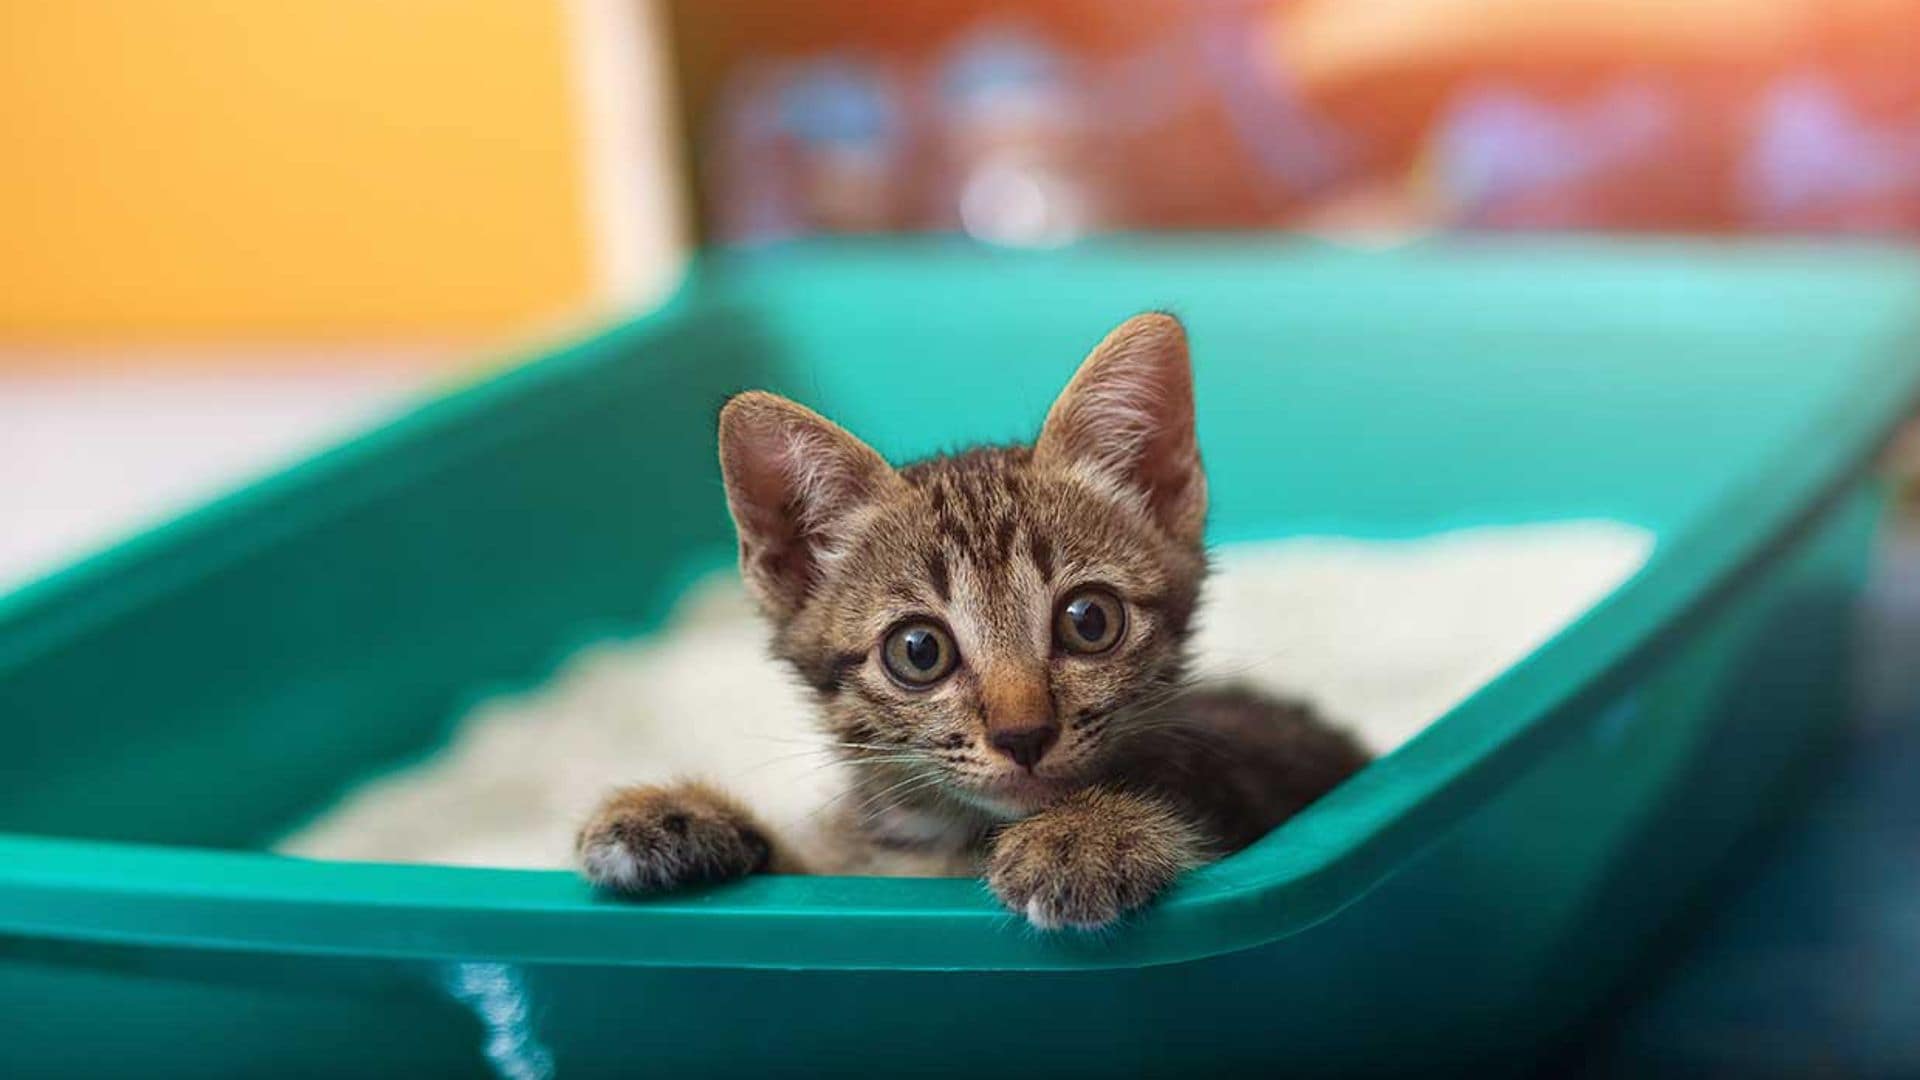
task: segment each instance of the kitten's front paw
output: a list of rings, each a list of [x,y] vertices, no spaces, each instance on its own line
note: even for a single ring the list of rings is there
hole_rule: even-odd
[[[584,876],[596,886],[628,893],[652,893],[746,876],[766,867],[772,852],[767,837],[746,812],[721,793],[698,784],[625,788],[608,797],[581,829],[576,840],[576,853]]]
[[[1180,872],[1201,862],[1200,848],[1193,831],[1176,813],[1154,800],[1119,792],[1087,791],[1004,829],[996,838],[987,866],[987,883],[1004,904],[1039,929],[1099,929],[1148,903],[1169,886]]]

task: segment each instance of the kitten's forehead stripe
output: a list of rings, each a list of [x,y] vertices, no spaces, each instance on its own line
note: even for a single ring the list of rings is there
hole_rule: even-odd
[[[1038,570],[1043,583],[1051,584],[1054,576],[1054,553],[1051,541],[1039,530],[1029,530],[1027,535],[1029,555],[1034,566]]]
[[[942,603],[950,603],[952,598],[950,572],[944,552],[937,547],[927,550],[924,554],[924,562],[927,578],[939,597]]]
[[[1018,524],[1011,509],[1003,510],[994,530],[994,540],[995,556],[1003,566],[1010,559],[1018,528]]]

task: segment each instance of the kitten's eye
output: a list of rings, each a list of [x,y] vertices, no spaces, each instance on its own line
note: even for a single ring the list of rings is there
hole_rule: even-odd
[[[930,686],[946,676],[957,663],[957,652],[950,637],[942,627],[929,621],[914,621],[901,624],[889,633],[882,646],[882,660],[889,674],[908,688],[922,689]]]
[[[1055,622],[1055,636],[1060,646],[1069,651],[1084,654],[1100,653],[1112,648],[1118,641],[1125,629],[1125,609],[1119,599],[1105,589],[1087,588],[1070,595],[1060,607]]]

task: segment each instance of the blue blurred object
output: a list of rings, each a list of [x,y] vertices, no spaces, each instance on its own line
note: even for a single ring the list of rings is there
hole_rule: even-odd
[[[1773,228],[1868,230],[1920,228],[1920,116],[1901,123],[1876,126],[1856,114],[1841,88],[1823,75],[1804,73],[1781,80],[1757,105],[1756,132],[1738,177],[1739,199],[1756,224]]]
[[[995,24],[969,34],[954,45],[947,54],[938,77],[939,93],[946,108],[985,108],[1009,99],[1056,100],[1066,95],[1071,78],[1065,58],[1036,35],[1018,26]]]
[[[780,116],[784,131],[806,144],[880,151],[903,134],[902,111],[877,63],[853,57],[831,57],[796,66],[780,91]]]
[[[903,91],[884,63],[863,56],[834,54],[798,62],[748,66],[724,87],[715,114],[712,187],[715,219],[722,239],[735,243],[767,242],[819,231],[870,231],[901,227],[909,194],[909,128]]]
[[[1433,138],[1433,181],[1461,224],[1563,227],[1611,224],[1606,190],[1621,173],[1666,159],[1678,138],[1678,103],[1660,87],[1643,81],[1629,80],[1607,85],[1581,101],[1550,101],[1519,86],[1497,83],[1469,87],[1460,94],[1438,122]]]
[[[1090,102],[1079,65],[1032,30],[1016,24],[987,23],[953,42],[937,61],[937,119],[941,149],[931,224],[958,228],[977,239],[1014,246],[1050,246],[1068,242],[1103,225],[1111,202],[1090,151]]]
[[[1197,69],[1209,80],[1244,151],[1255,165],[1292,192],[1312,192],[1349,175],[1358,157],[1349,135],[1314,111],[1302,95],[1289,72],[1279,67],[1274,50],[1262,47],[1266,12],[1258,6],[1249,11],[1244,4],[1219,5],[1196,25]]]

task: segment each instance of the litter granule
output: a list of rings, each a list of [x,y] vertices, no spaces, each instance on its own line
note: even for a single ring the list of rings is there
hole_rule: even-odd
[[[588,647],[540,688],[482,704],[463,720],[446,747],[427,760],[360,786],[330,812],[276,846],[283,853],[317,858],[534,868],[568,866],[573,830],[603,793],[617,785],[696,775],[729,788],[804,854],[823,807],[840,789],[839,770],[810,726],[808,700],[785,670],[766,657],[764,627],[730,573],[692,588],[664,629],[646,638]],[[1471,529],[1400,541],[1309,537],[1221,547],[1201,611],[1195,649],[1199,676],[1243,682],[1311,702],[1378,752],[1390,751],[1566,626],[1642,567],[1654,541],[1648,531],[1612,522],[1587,521]]]

